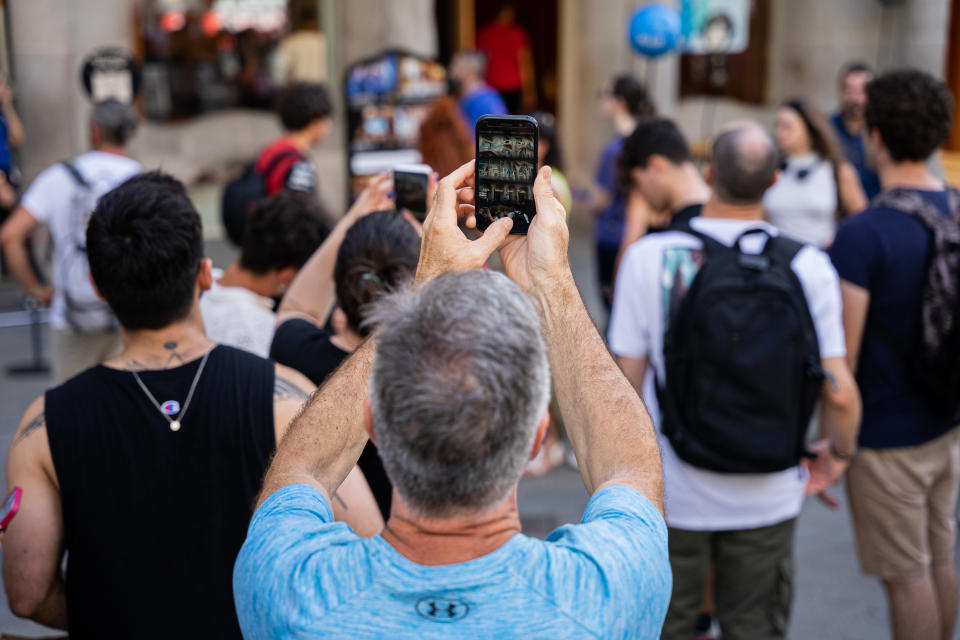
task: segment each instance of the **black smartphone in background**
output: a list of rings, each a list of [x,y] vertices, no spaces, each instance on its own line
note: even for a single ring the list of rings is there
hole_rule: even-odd
[[[512,234],[526,234],[536,212],[533,196],[533,184],[537,174],[538,156],[538,126],[536,120],[529,116],[500,116],[486,115],[479,119],[476,126],[475,212],[478,229],[482,231],[499,218],[510,216],[513,220]]]
[[[400,165],[394,168],[393,177],[394,181],[395,205],[397,210],[407,209],[422,223],[425,219],[428,209],[427,197],[428,179],[433,170],[428,165],[422,164],[415,165]]]

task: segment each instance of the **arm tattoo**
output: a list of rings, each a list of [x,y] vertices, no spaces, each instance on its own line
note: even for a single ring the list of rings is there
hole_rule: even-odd
[[[338,501],[344,510],[348,510],[348,507],[344,500],[341,498],[337,492],[335,492],[333,497]]]
[[[45,413],[41,412],[26,425],[15,438],[11,446],[11,449],[35,431],[46,426],[45,417]]]
[[[293,383],[281,377],[275,377],[274,392],[274,399],[279,401],[292,399],[303,402],[309,399],[309,394]]]

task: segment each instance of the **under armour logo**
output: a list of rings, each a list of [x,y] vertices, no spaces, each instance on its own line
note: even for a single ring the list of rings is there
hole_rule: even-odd
[[[469,606],[464,602],[459,600],[440,598],[425,598],[417,601],[416,610],[420,616],[435,622],[453,622],[463,618],[469,613]]]

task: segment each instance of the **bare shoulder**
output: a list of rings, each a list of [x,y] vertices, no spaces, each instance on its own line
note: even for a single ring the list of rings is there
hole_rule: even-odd
[[[274,402],[292,401],[303,402],[307,400],[315,389],[315,385],[305,376],[299,372],[289,367],[279,364],[275,364]]]
[[[8,484],[18,484],[21,477],[32,476],[39,470],[56,486],[57,482],[48,439],[44,397],[40,396],[31,403],[21,420],[10,446],[7,462]]]

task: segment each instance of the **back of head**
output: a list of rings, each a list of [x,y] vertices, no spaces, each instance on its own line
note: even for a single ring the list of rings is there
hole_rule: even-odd
[[[109,304],[123,327],[129,330],[159,329],[184,318],[190,313],[195,298],[197,277],[203,256],[202,222],[181,182],[158,171],[135,176],[101,197],[91,217],[87,231],[87,250],[91,274],[100,292]]]
[[[646,118],[656,115],[656,109],[643,84],[632,76],[628,75],[621,75],[614,79],[611,90],[612,95],[623,100],[629,113],[636,118]]]
[[[422,162],[430,166],[442,176],[448,175],[472,158],[474,154],[473,138],[470,134],[455,100],[448,96],[443,96],[434,102],[421,123],[417,146],[422,156]]]
[[[318,83],[296,82],[286,87],[279,95],[277,103],[277,110],[283,126],[287,131],[301,131],[317,121],[332,117],[333,111],[332,100],[328,91],[324,85]]]
[[[246,218],[240,263],[244,269],[260,275],[290,267],[300,268],[323,241],[329,231],[319,206],[311,195],[299,192],[283,191],[275,195],[257,202]]]
[[[133,108],[129,105],[114,99],[107,99],[95,104],[90,115],[90,126],[98,132],[100,144],[108,144],[113,146],[124,147],[135,132],[137,127],[137,117]]]
[[[761,202],[764,192],[774,181],[778,164],[778,155],[775,143],[768,133],[758,124],[748,121],[727,124],[718,134],[713,144],[711,163],[712,178],[714,194],[718,201],[728,204],[741,206],[754,205]]]
[[[675,165],[682,165],[692,160],[689,147],[683,134],[673,121],[665,118],[653,118],[648,120],[640,122],[631,134],[624,141],[620,159],[621,169],[628,171],[633,168],[645,169],[651,157],[657,155],[664,157]]]
[[[456,53],[452,58],[450,67],[452,76],[461,82],[467,79],[484,79],[486,72],[487,60],[485,54],[476,50],[466,50]]]
[[[371,315],[381,328],[370,377],[370,396],[376,437],[387,474],[406,503],[426,515],[441,516],[488,507],[505,498],[519,479],[529,455],[536,429],[549,401],[550,375],[537,312],[522,290],[499,272],[474,271],[446,273],[422,288],[386,298]]]
[[[412,279],[419,259],[420,238],[407,220],[396,211],[378,211],[370,214],[360,219],[347,231],[339,250],[334,271],[334,277],[338,304],[345,314],[350,328],[363,337],[370,332],[364,321],[367,306],[381,296]]]
[[[901,70],[882,74],[867,85],[866,125],[869,132],[877,131],[893,162],[924,161],[938,149],[948,138],[952,123],[953,97],[945,84],[927,73],[917,70]]]

